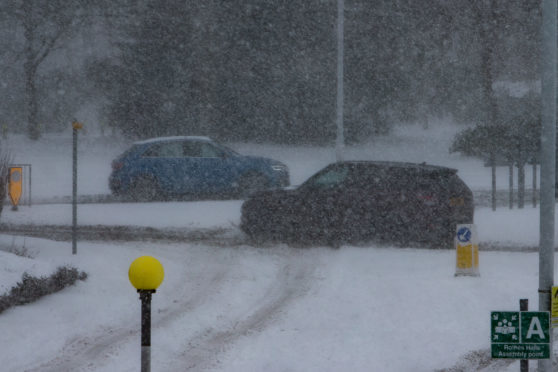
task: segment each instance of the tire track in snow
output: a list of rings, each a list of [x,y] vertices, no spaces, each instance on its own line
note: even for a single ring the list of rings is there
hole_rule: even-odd
[[[227,328],[221,330],[207,329],[189,341],[187,349],[180,355],[173,358],[175,362],[169,365],[166,370],[173,371],[197,371],[211,369],[219,366],[219,355],[225,352],[238,340],[253,333],[259,333],[276,320],[289,304],[307,292],[311,283],[311,278],[316,266],[316,261],[302,250],[295,254],[291,253],[272,282],[277,284],[268,289],[263,297],[258,300],[260,306],[254,309],[247,309],[247,315],[240,319],[229,319]]]
[[[48,372],[97,370],[103,362],[107,360],[111,354],[117,354],[117,349],[129,342],[137,342],[139,351],[140,339],[140,330],[135,322],[130,328],[109,329],[95,334],[77,338],[69,342],[63,349],[56,358],[31,368],[25,370],[25,372]],[[152,320],[152,329],[163,328],[182,316],[186,312],[203,305],[211,297],[210,293],[216,291],[225,281],[231,266],[225,265],[220,265],[224,270],[215,271],[210,278],[198,280],[201,284],[194,293],[188,292],[189,288],[177,297],[187,299],[183,302],[178,301],[173,304],[172,311],[161,311],[158,316]]]
[[[457,363],[452,367],[434,370],[434,372],[482,372],[480,371],[488,372],[492,371],[493,372],[505,370],[507,366],[516,361],[511,359],[492,359],[490,349],[483,349],[472,351],[461,357]]]
[[[273,322],[290,303],[307,291],[316,263],[315,257],[308,255],[307,251],[289,249],[288,253],[276,255],[280,260],[277,275],[272,281],[273,285],[265,290],[264,295],[252,301],[259,305],[255,308],[250,307],[240,319],[229,319],[226,314],[221,314],[225,321],[225,326],[217,330],[213,328],[201,330],[189,338],[185,338],[184,343],[188,347],[183,352],[173,357],[171,363],[165,370],[176,371],[201,370],[218,366],[218,355],[228,350],[235,341],[254,332],[260,332]],[[137,342],[139,349],[140,330],[134,322],[131,326],[114,329],[105,329],[94,334],[76,338],[68,343],[55,358],[25,370],[25,372],[91,371],[108,369],[112,359],[127,345]],[[198,278],[199,285],[194,293],[189,292],[192,288],[187,288],[177,297],[187,299],[183,301],[177,301],[171,306],[161,310],[153,320],[152,327],[155,333],[157,329],[166,329],[175,322],[180,322],[191,311],[205,305],[218,296],[221,287],[231,279],[231,261],[225,265],[218,265],[222,269],[213,272],[210,278]],[[242,255],[234,255],[235,260],[242,259]]]
[[[509,366],[518,361],[515,359],[493,359],[491,355],[491,349],[487,348],[472,351],[466,354],[458,360],[454,366],[435,370],[434,372],[497,372],[506,370]],[[552,367],[553,372],[557,370],[558,364],[553,360]],[[553,343],[558,342],[558,336],[554,336]]]

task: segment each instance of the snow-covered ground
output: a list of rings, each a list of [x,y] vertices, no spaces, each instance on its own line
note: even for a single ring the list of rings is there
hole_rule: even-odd
[[[455,371],[518,371],[518,362],[492,361],[487,357],[490,344],[490,310],[517,310],[520,298],[529,298],[531,310],[538,307],[538,253],[481,251],[483,240],[533,246],[538,244],[538,209],[529,206],[521,210],[477,208],[475,218],[481,242],[480,277],[455,277],[455,251],[384,247],[343,247],[337,251],[323,246],[303,249],[281,245],[257,247],[247,245],[211,246],[202,244],[153,242],[107,243],[78,242],[78,255],[71,255],[71,243],[4,235],[0,239],[0,292],[6,292],[26,273],[45,276],[67,263],[89,273],[89,279],[36,302],[0,313],[0,354],[4,371],[138,371],[140,363],[140,301],[127,276],[128,266],[138,256],[151,255],[159,259],[165,268],[165,280],[153,298],[152,371]],[[241,200],[156,203],[88,204],[78,205],[78,223],[92,225],[100,224],[182,228],[225,227],[235,229],[238,224]],[[402,126],[391,136],[345,150],[346,158],[422,161],[455,167],[472,189],[490,189],[490,170],[479,161],[448,153],[449,142],[457,129],[437,122],[427,131],[415,126]],[[33,198],[71,195],[71,136],[57,136],[34,143],[18,137],[1,143],[10,147],[17,163],[32,164]],[[121,140],[80,137],[78,193],[83,194],[108,194],[107,180],[111,160],[129,145]],[[235,149],[246,154],[264,155],[284,161],[290,167],[292,184],[297,184],[334,159],[333,148],[232,144]],[[70,224],[72,206],[65,204],[33,205],[14,212],[5,207],[0,218],[2,223]],[[498,188],[507,189],[507,169],[498,169]]]

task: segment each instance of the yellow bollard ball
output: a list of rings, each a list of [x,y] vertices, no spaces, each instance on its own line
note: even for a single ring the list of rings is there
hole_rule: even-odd
[[[134,260],[130,266],[129,271],[129,279],[132,285],[139,290],[155,290],[162,282],[164,278],[164,271],[163,267],[159,261],[153,257],[149,256],[141,256]]]

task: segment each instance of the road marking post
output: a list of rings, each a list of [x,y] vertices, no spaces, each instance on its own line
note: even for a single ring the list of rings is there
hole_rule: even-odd
[[[479,269],[478,240],[475,224],[458,224],[456,228],[456,235],[454,239],[456,251],[456,269],[455,276],[480,276]]]
[[[16,211],[18,208],[19,201],[22,195],[23,168],[18,166],[11,166],[9,169],[9,186],[8,184],[9,195],[12,205],[12,210]]]
[[[8,194],[11,199],[15,196],[19,199],[16,205],[22,205],[31,206],[32,204],[31,192],[32,180],[31,176],[32,174],[32,164],[10,164],[9,167],[8,190]],[[9,189],[13,186],[12,185],[16,187],[14,191]],[[11,195],[13,191],[18,195]],[[20,185],[16,185],[19,181]],[[13,203],[14,205],[13,200],[9,200]]]

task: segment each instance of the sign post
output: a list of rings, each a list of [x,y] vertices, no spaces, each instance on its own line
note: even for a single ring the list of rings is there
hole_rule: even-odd
[[[83,124],[75,120],[72,122],[73,144],[73,152],[72,163],[73,167],[72,190],[72,254],[77,254],[77,148],[78,130],[83,129]]]
[[[520,361],[520,372],[528,372],[529,370],[529,361],[527,360],[523,359],[521,360]],[[528,299],[520,299],[520,311],[528,311]]]

